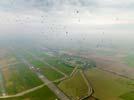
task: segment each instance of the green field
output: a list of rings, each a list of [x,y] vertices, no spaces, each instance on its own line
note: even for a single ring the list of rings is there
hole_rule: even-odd
[[[44,87],[30,93],[26,94],[23,96],[12,98],[4,99],[0,99],[1,100],[55,100],[58,98],[56,96],[48,87],[44,86]]]
[[[49,80],[54,81],[56,80],[64,77],[62,74],[50,68],[46,68],[42,69],[43,74],[49,79]]]
[[[77,100],[84,97],[88,95],[88,87],[80,72],[78,71],[74,74],[75,75],[70,78],[65,80],[58,85],[61,90],[65,93],[71,98],[75,100]]]
[[[53,81],[61,78],[64,77],[63,75],[50,67],[49,65],[42,61],[35,59],[33,56],[26,52],[25,54],[27,54],[27,56],[30,56],[30,59],[26,58],[28,57],[24,58],[30,62],[28,63],[31,63],[35,68],[39,68],[39,69],[42,73],[44,75],[50,80]],[[32,53],[34,52],[29,52]],[[33,55],[34,55],[34,54],[33,53]],[[24,55],[24,57],[25,57],[25,56]]]
[[[40,68],[49,67],[47,65],[42,62],[38,60],[32,60],[29,62],[35,66],[35,67]]]
[[[51,65],[55,67],[59,70],[68,75],[70,75],[74,68],[73,67],[68,65],[64,63],[58,59],[54,58],[56,59],[52,58],[47,59],[49,58],[44,58],[44,62],[45,61]]]
[[[123,100],[134,100],[134,91],[128,93],[126,93],[120,96]]]
[[[134,67],[134,53],[130,53],[124,58],[126,59],[124,59],[128,66],[133,67]]]
[[[124,94],[132,91],[133,89],[134,91],[134,85],[133,87],[134,81],[128,80],[119,76],[103,71],[99,70],[94,68],[95,69],[89,69],[86,73],[86,74],[92,85],[94,89],[95,93],[95,97],[96,97],[100,100],[123,100],[119,97]]]
[[[39,68],[43,75],[44,74],[49,80],[53,81],[61,78],[64,77],[62,74],[53,69],[49,66],[42,62],[37,60],[34,60],[30,62],[37,68]]]
[[[34,72],[33,72],[30,70],[29,70],[28,66],[25,65],[21,63],[20,64],[12,65],[7,68],[5,69],[7,70],[3,70],[3,74],[4,78],[5,86],[7,94],[15,94],[26,90],[37,86],[42,84],[43,82],[39,79],[38,78]]]
[[[42,51],[38,52],[39,51],[33,51],[35,52],[30,52],[34,54],[32,55],[35,55],[43,59],[44,61],[45,62],[46,62],[55,67],[64,73],[68,75],[70,75],[74,68],[73,67],[66,64],[62,62],[60,58],[56,56],[49,56],[51,55],[46,52]]]

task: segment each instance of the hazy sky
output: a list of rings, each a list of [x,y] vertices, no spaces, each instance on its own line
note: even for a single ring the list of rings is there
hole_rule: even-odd
[[[134,23],[134,0],[0,0],[0,34],[6,34],[10,35],[19,34],[23,35],[25,34],[29,34],[44,35],[44,37],[57,37],[61,38],[65,36],[65,34],[69,34],[71,37],[76,36],[78,36],[82,34],[87,37],[94,37],[98,35],[99,34],[106,34],[106,37],[111,37],[115,38],[117,37],[132,38],[134,35],[133,33],[134,31],[133,27]]]

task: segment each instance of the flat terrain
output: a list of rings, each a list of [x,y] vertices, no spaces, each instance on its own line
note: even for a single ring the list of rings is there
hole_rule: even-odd
[[[100,51],[96,51],[93,53],[89,53],[87,52],[83,53],[71,52],[71,54],[59,54],[57,51],[53,50],[30,49],[29,49],[13,49],[16,51],[0,50],[4,53],[0,53],[0,100],[45,100],[43,99],[50,100],[57,100],[57,98],[63,98],[63,100],[69,100],[69,98],[76,100],[86,97],[90,95],[93,88],[94,94],[90,96],[91,100],[95,100],[94,97],[98,98],[100,100],[134,100],[134,72],[133,63],[134,55],[130,54],[130,55],[120,52],[113,52],[110,50],[101,49]]]
[[[128,53],[124,58],[124,63],[125,61],[127,65],[134,68],[134,53]]]
[[[65,93],[71,98],[75,100],[77,100],[86,96],[88,96],[88,90],[89,92],[88,88],[89,90],[88,86],[85,81],[80,72],[81,71],[77,71],[72,77],[63,81],[58,85],[61,90],[65,92],[63,93]]]
[[[44,86],[43,88],[37,90],[27,94],[23,96],[11,98],[6,99],[8,98],[4,99],[0,99],[1,100],[44,100],[45,97],[45,100],[56,100],[57,98],[57,97],[48,87]]]
[[[134,100],[134,91],[130,92],[129,92],[120,96],[123,100]]]
[[[19,64],[11,65],[7,67],[2,70],[4,81],[5,87],[7,94],[15,94],[26,90],[37,86],[42,84],[44,82],[41,82],[35,74],[30,70],[29,70],[28,66],[24,65],[26,64],[21,63]]]
[[[32,60],[31,63],[35,68],[39,68],[39,71],[43,73],[49,80],[53,81],[64,77],[62,74],[53,69],[49,66],[42,62],[38,60]]]
[[[30,52],[30,53],[40,58],[45,62],[46,62],[55,67],[59,70],[68,75],[70,75],[74,68],[75,67],[71,67],[67,65],[60,60],[63,58],[58,57],[60,56],[54,55],[55,54],[48,52],[50,53],[43,51],[34,51],[36,50]]]
[[[125,78],[123,78],[119,76],[112,74],[108,72],[104,71],[94,68],[92,69],[88,69],[90,70],[86,71],[86,74],[89,80],[90,81],[95,92],[94,96],[98,98],[100,100],[124,100],[119,97],[122,95],[126,96],[124,94],[128,93],[134,90],[134,81],[129,80]],[[127,99],[130,100],[134,100],[132,99]],[[134,98],[134,95],[133,96]]]
[[[23,50],[21,48],[21,52],[17,50],[13,49],[16,51],[11,53],[15,54],[10,56],[12,57],[12,56],[16,57],[12,60],[15,62],[11,62],[7,64],[3,61],[4,63],[1,67],[1,73],[0,71],[1,77],[0,86],[1,92],[0,90],[1,96],[0,98],[3,100],[44,100],[42,99],[51,100],[58,100],[58,98],[65,100],[69,100],[67,96],[52,82],[56,81],[56,82],[60,81],[66,77],[66,74],[54,66],[46,62],[45,60],[41,59],[33,54],[28,52],[29,51]],[[44,84],[46,85],[45,88],[41,89],[38,88]],[[6,61],[8,59],[4,57]],[[54,63],[57,64],[59,63]],[[7,65],[4,65],[5,64]],[[72,69],[73,71],[73,68]],[[71,72],[70,73],[71,75]]]

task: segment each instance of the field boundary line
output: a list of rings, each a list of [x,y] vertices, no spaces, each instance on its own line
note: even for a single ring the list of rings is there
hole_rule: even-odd
[[[85,72],[87,70],[82,70],[82,72],[89,85],[90,89],[91,92],[90,92],[89,96],[86,97],[81,100],[83,100],[93,95],[94,94],[94,90],[92,85]]]
[[[110,73],[117,76],[131,80],[134,80],[134,78],[131,78],[120,73],[109,70],[104,68],[99,67],[95,67],[98,69],[104,71],[108,73]]]
[[[73,70],[71,74],[70,73],[70,77],[74,75],[73,74],[77,71],[78,67],[76,66]]]
[[[6,98],[19,97],[29,93],[37,90],[45,86],[47,84],[44,84],[40,85],[36,87],[26,90],[22,92],[18,93],[14,95],[1,96],[0,97],[1,98]]]
[[[45,64],[46,64],[52,68],[52,69],[65,76],[66,77],[68,77],[68,75],[67,75],[55,67],[48,63],[42,59],[39,59],[41,58],[34,56],[36,55],[31,54],[30,52],[25,50],[25,51],[35,58],[35,59],[40,61],[44,63]]]
[[[88,87],[88,95],[80,99],[83,100],[88,97],[92,96],[93,90],[86,77],[83,71],[84,70],[80,70],[80,74],[81,74],[84,80]]]

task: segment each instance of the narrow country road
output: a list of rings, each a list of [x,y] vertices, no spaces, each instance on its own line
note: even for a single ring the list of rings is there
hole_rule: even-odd
[[[28,51],[25,50],[25,52],[29,53],[33,58],[42,62],[49,66],[54,70],[58,72],[66,77],[68,77],[66,74],[56,68],[50,64],[48,63],[44,60],[34,55]]]
[[[55,93],[60,100],[71,100],[56,86],[55,85],[55,84],[49,80],[43,75],[39,72],[35,70],[34,69],[35,74],[44,82],[45,85],[46,83],[46,87],[47,85],[49,89]],[[34,66],[24,59],[22,59],[23,63],[29,66],[30,70],[33,66],[34,68]]]

